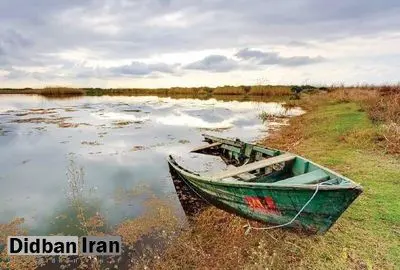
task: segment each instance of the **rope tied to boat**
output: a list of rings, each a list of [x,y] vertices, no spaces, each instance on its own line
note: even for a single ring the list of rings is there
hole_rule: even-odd
[[[309,204],[314,198],[318,192],[319,188],[319,186],[325,183],[326,181],[323,182],[319,183],[316,186],[316,188],[313,194],[310,198],[303,206],[295,216],[288,222],[283,224],[266,227],[257,227],[251,226],[251,225],[248,220],[247,223],[248,224],[243,227],[247,228],[245,232],[245,235],[248,235],[252,229],[257,230],[266,230],[279,228],[287,226],[293,223],[297,218]]]

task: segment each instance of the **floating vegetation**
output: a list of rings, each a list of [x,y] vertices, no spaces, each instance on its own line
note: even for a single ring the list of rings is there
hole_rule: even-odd
[[[97,152],[90,152],[87,154],[93,155],[97,154],[101,154],[103,152],[99,151]]]
[[[82,141],[81,144],[84,145],[93,145],[91,146],[96,145],[102,145],[102,144],[96,141]]]
[[[130,151],[134,152],[132,151],[139,151],[144,150],[147,148],[144,146],[136,145],[138,146],[133,146]]]
[[[63,128],[75,128],[79,126],[80,125],[76,123],[72,123],[62,122],[60,123],[58,123],[58,127]]]
[[[7,136],[5,135],[11,131],[5,130],[1,127],[0,128],[0,136]]]
[[[116,121],[115,121],[112,123],[114,126],[121,127],[135,123],[132,121],[126,121],[122,120],[118,120]]]
[[[43,126],[41,127],[35,127],[33,128],[39,131],[45,131],[46,129],[47,128]]]
[[[277,113],[275,112],[268,112],[264,111],[259,114],[259,118],[262,120],[263,124],[264,122],[278,119],[287,118],[287,114],[290,109],[290,108],[283,107],[282,110]]]
[[[57,125],[61,128],[75,128],[81,126],[91,126],[90,124],[86,123],[72,123],[66,122],[57,123],[59,124]]]
[[[150,235],[156,236],[158,231],[158,237],[166,239],[170,236],[174,234],[179,227],[179,221],[172,208],[170,207],[171,203],[168,199],[164,200],[154,197],[152,197],[145,201],[143,205],[145,209],[144,214],[133,219],[130,219],[120,224],[116,230],[116,235],[121,235],[123,243],[128,246],[131,246],[144,237]]]
[[[0,269],[35,269],[39,266],[37,258],[34,256],[9,256],[7,253],[7,237],[11,235],[27,235],[26,230],[22,229],[22,225],[24,222],[24,218],[17,218],[9,223],[5,224],[0,224]]]
[[[33,108],[28,110],[29,112],[29,114],[50,114],[57,113],[54,108],[47,109],[37,108]]]
[[[141,112],[141,110],[139,109],[126,109],[122,111],[126,112]]]
[[[58,124],[68,119],[71,119],[71,117],[63,117],[53,118],[35,117],[31,117],[33,118],[15,119],[10,122],[15,123],[33,123],[38,124],[42,123],[49,124]]]
[[[73,112],[77,111],[77,109],[71,108],[64,108],[63,110],[66,112]]]
[[[14,115],[17,116],[19,117],[28,115],[30,113],[18,113]]]
[[[108,132],[99,132],[98,135],[100,137],[104,137],[104,135],[108,134]]]
[[[122,203],[123,201],[136,200],[138,196],[143,195],[149,196],[151,194],[151,190],[149,185],[145,183],[137,183],[133,188],[129,189],[125,189],[120,187],[115,190],[114,193],[114,200],[117,202]]]
[[[233,127],[221,127],[217,128],[198,128],[198,130],[203,131],[207,131],[222,132],[230,129]]]

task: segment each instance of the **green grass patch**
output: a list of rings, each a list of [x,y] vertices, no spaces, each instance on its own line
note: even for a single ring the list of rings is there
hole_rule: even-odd
[[[379,131],[379,126],[372,123],[365,112],[364,113],[356,103],[336,103],[321,107],[314,112],[310,112],[306,117],[308,123],[304,128],[305,138],[296,150],[299,153],[333,169],[361,184],[364,188],[364,192],[339,220],[337,225],[345,231],[332,231],[322,238],[327,242],[326,251],[333,249],[332,244],[339,246],[351,252],[353,257],[357,257],[361,264],[367,268],[400,268],[400,202],[398,193],[400,189],[400,161],[392,156],[386,155],[375,147],[372,140],[365,142],[361,146],[355,142],[350,143],[342,137],[350,136],[358,132],[368,130],[367,134],[372,134]],[[346,264],[340,263],[340,258],[336,257],[331,260],[326,260],[325,250],[321,250],[318,263],[329,268],[335,268],[341,265],[346,268]],[[333,238],[340,241],[333,242]]]

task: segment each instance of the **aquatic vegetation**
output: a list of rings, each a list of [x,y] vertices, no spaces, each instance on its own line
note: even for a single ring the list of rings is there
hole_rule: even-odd
[[[133,146],[130,151],[134,152],[135,151],[139,151],[144,150],[147,148],[144,146],[136,145],[138,146]]]
[[[63,110],[66,112],[72,112],[79,111],[77,109],[73,108],[64,108]]]
[[[164,200],[153,197],[145,201],[143,206],[145,210],[143,214],[132,219],[127,220],[118,225],[115,231],[115,235],[121,235],[123,244],[126,246],[128,253],[128,258],[130,258],[129,269],[133,267],[141,269],[146,269],[146,265],[149,265],[149,261],[156,259],[159,259],[164,250],[176,236],[177,231],[181,229],[182,225],[175,215],[174,210],[170,207],[171,203],[167,200]]]
[[[117,188],[114,192],[114,200],[120,203],[124,201],[126,201],[133,200],[139,196],[145,196],[149,197],[152,195],[152,191],[149,185],[144,182],[143,183],[139,183],[130,189],[121,188]]]
[[[0,128],[0,136],[7,136],[5,135],[11,131],[8,131],[6,130],[1,127]]]
[[[259,114],[259,118],[261,119],[263,123],[267,121],[271,121],[276,120],[280,118],[286,118],[288,117],[287,113],[289,109],[290,108],[283,108],[280,112],[276,113],[277,112],[270,112],[264,111]]]
[[[28,114],[52,114],[57,113],[53,108],[49,109],[35,108],[33,108],[28,110]]]
[[[126,109],[122,111],[126,112],[141,112],[141,110],[139,109]]]
[[[8,269],[12,270],[27,269],[34,269],[39,266],[36,256],[9,256],[7,253],[7,237],[11,235],[27,235],[27,233],[22,227],[24,220],[23,218],[16,218],[10,222],[6,224],[0,224],[0,269]]]
[[[16,114],[14,115],[16,116],[20,116],[18,117],[29,115],[29,113],[18,113]]]
[[[58,127],[63,128],[75,128],[79,126],[80,125],[76,123],[72,123],[62,122],[60,123],[58,123]]]
[[[114,121],[112,124],[117,127],[121,127],[129,125],[134,123],[133,121],[117,120],[118,121]]]
[[[96,141],[82,141],[81,144],[84,145],[91,145],[92,146],[97,145],[101,145],[103,144]]]
[[[223,132],[232,128],[232,126],[228,127],[224,127],[208,128],[198,128],[198,130],[203,131],[210,131],[219,132]]]
[[[48,124],[59,124],[64,122],[65,120],[70,119],[72,118],[70,117],[59,117],[53,118],[35,117],[31,117],[33,118],[29,118],[15,119],[11,120],[12,123],[32,123],[39,124],[43,123]]]

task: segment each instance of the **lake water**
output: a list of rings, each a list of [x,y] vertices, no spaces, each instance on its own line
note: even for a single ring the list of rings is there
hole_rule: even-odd
[[[277,122],[271,121],[263,124],[258,115],[263,111],[275,115],[288,117],[301,114],[303,110],[296,108],[285,111],[281,104],[273,102],[250,102],[185,99],[162,98],[153,96],[137,97],[116,96],[84,97],[69,99],[48,99],[37,96],[11,95],[0,95],[0,223],[6,223],[17,217],[23,217],[25,226],[31,234],[69,233],[73,234],[73,230],[68,222],[56,222],[62,216],[68,216],[71,212],[68,206],[71,193],[71,183],[66,174],[67,170],[82,167],[84,174],[84,185],[78,187],[87,200],[105,219],[107,226],[111,227],[125,220],[134,218],[144,212],[143,203],[150,196],[168,199],[172,203],[177,215],[182,215],[168,169],[166,158],[168,154],[172,154],[188,168],[199,171],[223,168],[224,164],[219,159],[187,153],[193,148],[202,144],[202,132],[223,137],[238,137],[243,140],[254,141],[265,136],[272,130],[285,123],[284,119]]]

